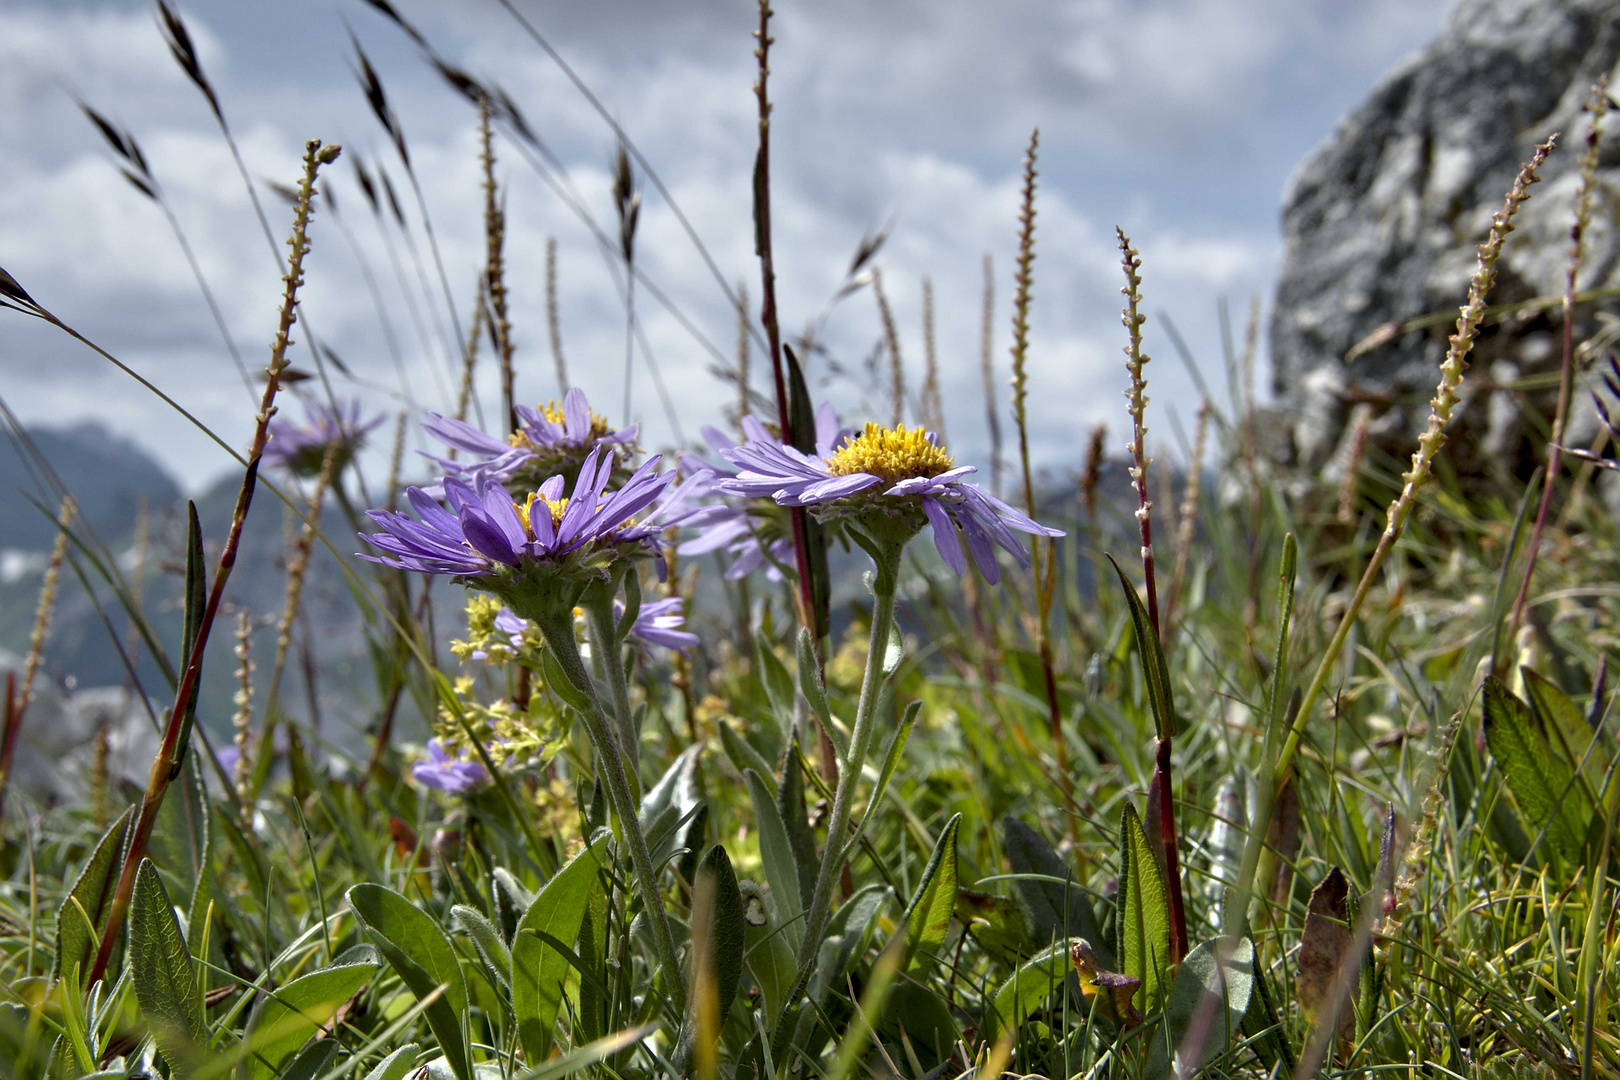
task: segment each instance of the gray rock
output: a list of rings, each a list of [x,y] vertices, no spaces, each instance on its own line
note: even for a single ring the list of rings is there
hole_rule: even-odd
[[[1315,468],[1330,459],[1351,405],[1369,401],[1379,414],[1371,429],[1387,449],[1404,457],[1425,420],[1453,319],[1398,333],[1392,324],[1459,307],[1475,264],[1475,253],[1519,166],[1549,133],[1562,131],[1561,147],[1549,161],[1505,248],[1492,305],[1562,294],[1580,153],[1589,122],[1580,112],[1596,79],[1620,62],[1620,0],[1460,0],[1438,40],[1391,73],[1296,172],[1284,199],[1285,251],[1271,328],[1275,392],[1293,422],[1293,458]],[[1554,392],[1508,389],[1513,380],[1558,369],[1561,322],[1557,306],[1484,329],[1477,344],[1450,452],[1463,475],[1486,475],[1496,463],[1522,475],[1540,454],[1537,413],[1550,415]],[[1620,279],[1614,195],[1620,187],[1620,140],[1609,127],[1579,287],[1612,288]],[[1595,418],[1578,391],[1570,441],[1595,434]],[[1583,338],[1601,310],[1617,311],[1614,301],[1585,305],[1576,329]],[[1345,356],[1382,327],[1388,340],[1347,362]]]

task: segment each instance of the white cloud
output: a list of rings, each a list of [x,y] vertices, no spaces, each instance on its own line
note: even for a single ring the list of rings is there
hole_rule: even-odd
[[[1275,198],[1287,169],[1382,67],[1439,24],[1436,0],[1340,10],[1266,0],[1090,1],[1070,4],[817,5],[782,12],[773,56],[775,227],[784,327],[790,334],[824,307],[861,235],[892,217],[898,226],[881,259],[914,380],[921,378],[920,278],[932,277],[949,426],[965,459],[983,455],[979,369],[980,257],[996,256],[995,365],[1005,386],[1020,147],[1037,121],[1044,133],[1032,360],[1032,429],[1040,455],[1070,465],[1082,427],[1120,417],[1119,269],[1111,226],[1125,222],[1145,256],[1150,310],[1170,309],[1201,356],[1216,356],[1215,297],[1266,290],[1276,260]],[[237,444],[251,428],[246,399],[162,215],[121,181],[61,87],[73,85],[136,132],[172,200],[236,339],[255,367],[263,364],[280,288],[233,163],[197,99],[173,65],[145,6],[59,11],[40,4],[0,13],[0,265]],[[541,4],[534,15],[653,160],[729,281],[744,279],[758,304],[749,183],[754,134],[749,6],[594,8]],[[348,46],[327,8],[288,8],[310,41],[283,62],[259,34],[256,8],[196,3],[187,12],[255,175],[292,180],[304,137],[319,133],[390,169],[413,221],[418,213],[402,173],[338,58]],[[588,231],[504,141],[500,169],[510,206],[507,255],[523,398],[550,397],[555,386],[544,320],[544,238],[559,237],[563,335],[573,377],[613,414],[622,394],[623,316],[616,284]],[[463,321],[483,246],[472,112],[399,44],[399,35],[368,11],[354,21],[404,122]],[[229,464],[132,382],[73,346],[32,329],[8,338],[0,393],[28,421],[98,418],[151,447],[192,486]],[[607,176],[612,136],[560,73],[493,8],[474,7],[451,22],[428,5],[415,5],[452,55],[511,90],[570,169],[569,182],[610,233]],[[460,346],[440,343],[436,324],[449,323],[427,246],[417,234],[426,297],[408,249],[395,237],[404,285],[344,163],[331,172],[341,211],[384,299],[414,398],[440,408]],[[334,221],[318,214],[306,304],[317,331],[368,385],[400,385],[370,290]],[[668,206],[647,185],[639,245],[644,269],[725,356],[733,350],[736,318]],[[643,292],[637,307],[688,436],[729,400],[705,348]],[[880,334],[871,295],[858,294],[835,311],[826,341],[854,368]],[[1192,411],[1191,384],[1170,362],[1156,367],[1155,406]],[[670,437],[649,383],[637,383],[634,397],[654,443]],[[477,384],[486,411],[497,402],[496,374],[485,361]],[[1306,106],[1286,89],[1328,83]],[[265,198],[274,229],[285,229],[285,206]],[[859,389],[839,384],[828,393],[851,408]]]

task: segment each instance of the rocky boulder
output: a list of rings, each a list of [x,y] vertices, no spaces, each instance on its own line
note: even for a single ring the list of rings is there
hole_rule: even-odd
[[[1333,461],[1348,417],[1358,402],[1371,405],[1374,443],[1404,458],[1425,420],[1449,333],[1475,264],[1475,253],[1520,164],[1550,132],[1564,133],[1508,242],[1490,304],[1518,304],[1562,295],[1580,158],[1589,121],[1582,111],[1596,80],[1620,62],[1620,0],[1460,0],[1438,40],[1386,77],[1367,100],[1296,170],[1284,199],[1285,250],[1271,328],[1274,386],[1291,438],[1282,453],[1294,462],[1318,468]],[[1486,327],[1477,344],[1449,454],[1462,475],[1488,476],[1498,465],[1524,476],[1538,456],[1556,393],[1540,375],[1559,368],[1561,317],[1555,298]],[[1581,291],[1620,284],[1620,247],[1615,228],[1620,189],[1620,127],[1610,116],[1580,279]],[[1613,297],[1583,304],[1576,327],[1580,341],[1601,326],[1601,315],[1619,310]],[[1585,393],[1577,393],[1569,442],[1588,441],[1597,430]]]

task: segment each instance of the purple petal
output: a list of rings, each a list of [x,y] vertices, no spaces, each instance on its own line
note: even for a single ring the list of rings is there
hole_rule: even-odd
[[[924,498],[921,505],[930,524],[937,551],[950,569],[959,576],[966,570],[966,563],[957,529],[940,503],[932,498]]]

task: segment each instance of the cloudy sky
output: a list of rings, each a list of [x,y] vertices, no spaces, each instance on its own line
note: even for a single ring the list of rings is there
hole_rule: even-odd
[[[1268,296],[1279,251],[1278,203],[1292,168],[1385,73],[1439,30],[1445,0],[1087,0],[779,3],[773,64],[776,248],[784,326],[792,333],[823,312],[863,234],[893,223],[879,261],[914,383],[922,372],[922,278],[932,278],[949,435],[962,461],[983,463],[986,444],[978,368],[983,255],[995,258],[995,359],[1003,411],[1020,159],[1032,126],[1041,127],[1041,181],[1031,379],[1031,437],[1042,462],[1071,469],[1090,424],[1107,419],[1123,445],[1116,223],[1141,247],[1149,313],[1169,312],[1216,386],[1221,384],[1217,298],[1227,296],[1240,322],[1252,295]],[[269,247],[206,106],[169,57],[148,3],[0,2],[0,262],[43,304],[161,387],[233,445],[249,438],[253,407],[163,212],[128,186],[74,102],[77,95],[136,136],[217,298],[230,334],[254,370],[267,358],[280,289]],[[314,329],[355,374],[334,384],[378,411],[446,402],[445,305],[404,173],[355,84],[350,27],[377,67],[406,135],[463,323],[484,249],[474,113],[424,63],[398,30],[359,0],[191,1],[182,8],[254,178],[292,183],[306,137],[336,141],[398,184],[423,272],[399,230],[379,227],[344,160],[330,171],[338,213],[317,216],[305,304]],[[759,294],[749,203],[754,136],[752,7],[737,0],[515,0],[646,154],[726,277]],[[624,312],[617,276],[578,214],[504,138],[496,149],[509,212],[508,256],[520,398],[535,402],[557,393],[543,310],[545,238],[558,238],[563,342],[572,377],[616,420],[623,394]],[[566,168],[562,183],[607,230],[612,132],[563,73],[495,0],[395,0],[454,63],[505,88]],[[0,396],[25,422],[57,425],[90,420],[137,439],[192,489],[221,475],[230,459],[145,390],[82,347],[20,316],[0,311]],[[736,315],[666,201],[647,184],[637,259],[682,318],[640,294],[637,310],[684,436],[716,420],[733,393],[710,373],[714,353],[734,353]],[[852,373],[821,388],[851,418],[880,405],[858,377],[882,330],[869,289],[840,303],[825,324],[831,359]],[[1198,395],[1156,319],[1149,320],[1156,436],[1174,442],[1167,410],[1188,418]],[[632,405],[654,446],[676,441],[638,353]],[[260,184],[273,229],[285,233],[289,210]],[[499,394],[488,365],[478,386],[488,416]]]

